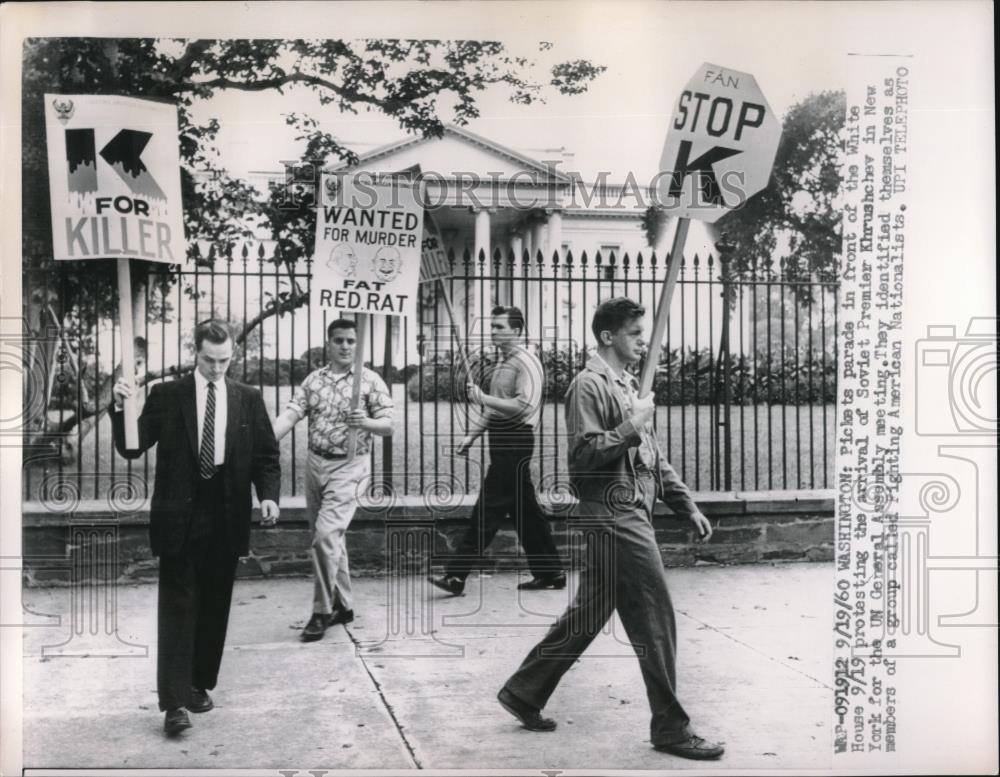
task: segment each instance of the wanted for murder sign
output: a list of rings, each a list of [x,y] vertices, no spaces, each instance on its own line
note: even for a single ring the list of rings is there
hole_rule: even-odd
[[[177,110],[175,105],[143,99],[103,95],[70,95],[44,94],[54,259],[61,260],[128,258],[167,263],[183,263],[187,259],[182,218]]]
[[[314,310],[409,316],[416,313],[423,232],[423,211],[412,182],[396,179],[382,183],[367,173],[351,177],[340,174],[323,174],[321,183],[322,201],[317,211],[315,260],[313,264],[312,303]]]

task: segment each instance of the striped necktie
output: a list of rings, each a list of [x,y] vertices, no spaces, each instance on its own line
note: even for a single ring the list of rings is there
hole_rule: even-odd
[[[215,448],[214,443],[216,399],[215,394],[215,382],[209,382],[202,431],[202,440],[199,453],[199,474],[202,479],[210,479],[215,473]]]

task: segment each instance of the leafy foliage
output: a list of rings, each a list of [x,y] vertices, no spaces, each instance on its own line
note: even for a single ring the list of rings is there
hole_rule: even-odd
[[[782,136],[778,149],[769,186],[748,200],[742,208],[732,211],[716,223],[734,245],[732,269],[737,276],[763,275],[772,271],[774,258],[781,254],[785,276],[790,279],[816,279],[830,282],[836,280],[837,258],[841,250],[840,209],[837,205],[841,180],[841,155],[846,106],[844,92],[826,91],[805,98],[790,109],[784,119]]]
[[[533,78],[534,61],[511,54],[502,43],[486,41],[395,40],[196,40],[53,38],[28,40],[24,48],[23,92],[24,150],[22,165],[25,195],[23,214],[23,250],[25,268],[49,268],[52,262],[43,97],[44,92],[127,95],[168,101],[178,106],[184,224],[189,246],[198,240],[211,242],[222,254],[238,239],[251,236],[255,226],[264,226],[282,241],[283,259],[290,262],[307,251],[312,212],[307,203],[289,210],[276,192],[263,203],[251,186],[229,175],[221,163],[216,143],[220,125],[214,117],[200,123],[194,118],[200,104],[223,92],[312,91],[323,105],[334,105],[344,112],[374,111],[396,120],[404,132],[441,137],[446,118],[462,126],[479,115],[477,100],[491,86],[505,87],[514,103],[529,104],[542,99],[543,85]],[[92,319],[110,314],[113,309],[114,268],[107,263],[91,263],[86,274],[100,277],[103,293],[96,304],[81,306],[82,291],[71,268],[64,270],[62,289],[41,291],[34,304],[54,303],[61,314],[75,307]],[[357,156],[307,114],[289,113],[285,118],[305,144],[302,159],[324,163],[334,158],[352,164]],[[581,93],[604,68],[579,60],[552,65],[549,86],[564,94]]]
[[[407,133],[440,138],[446,119],[462,126],[479,115],[478,100],[490,87],[505,88],[513,103],[528,104],[543,99],[537,62],[511,53],[502,43],[486,41],[397,40],[213,40],[70,38],[27,39],[23,50],[22,251],[28,336],[56,329],[64,332],[72,319],[82,353],[92,351],[98,322],[113,315],[116,297],[116,271],[112,262],[62,263],[53,263],[43,99],[45,93],[124,95],[166,101],[178,107],[184,229],[192,261],[209,265],[217,255],[231,255],[234,244],[264,228],[277,240],[278,250],[267,260],[288,272],[287,288],[262,302],[264,310],[250,319],[236,338],[245,358],[248,337],[265,318],[293,311],[308,299],[290,273],[295,260],[310,253],[314,214],[306,200],[290,206],[281,187],[263,198],[247,183],[231,176],[221,162],[218,146],[219,120],[199,117],[209,99],[226,92],[310,93],[345,112],[371,111],[392,118]],[[311,116],[291,112],[284,118],[304,144],[303,160],[325,164],[335,159],[352,165],[357,156]],[[548,87],[564,94],[580,94],[604,68],[578,60],[551,66]],[[151,273],[149,264],[133,261],[133,281],[166,292],[177,276],[166,272]],[[58,425],[61,433],[102,411],[108,391],[99,390],[99,401],[80,404],[77,414]],[[173,311],[154,292],[147,315],[167,316]],[[38,358],[49,365],[57,354],[50,348]],[[59,390],[61,403],[74,394],[72,385]],[[280,381],[285,372],[275,364],[270,378]],[[199,240],[212,246],[208,252],[199,251]],[[160,372],[174,374],[185,369],[175,366]],[[549,51],[551,44],[540,44],[539,51]]]

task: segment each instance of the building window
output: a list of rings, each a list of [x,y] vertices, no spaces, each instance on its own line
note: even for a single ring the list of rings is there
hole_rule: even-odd
[[[609,280],[615,280],[617,273],[617,266],[621,260],[621,244],[600,244],[600,252],[602,260],[602,271],[604,279]],[[615,260],[615,267],[608,264],[612,254],[614,254]]]

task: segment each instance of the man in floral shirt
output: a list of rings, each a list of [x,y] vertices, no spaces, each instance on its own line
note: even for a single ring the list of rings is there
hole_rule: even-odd
[[[392,434],[393,401],[385,382],[372,370],[364,368],[361,379],[361,401],[358,409],[351,410],[357,325],[352,320],[337,319],[327,329],[330,364],[309,374],[295,393],[284,412],[274,421],[274,434],[280,440],[302,417],[308,417],[308,436],[309,448],[306,478],[306,504],[313,536],[312,546],[315,583],[312,615],[301,635],[303,641],[320,640],[329,626],[353,621],[351,585],[345,536],[370,473],[369,452],[373,435],[387,436]],[[357,429],[357,449],[353,460],[347,458],[348,436]]]

